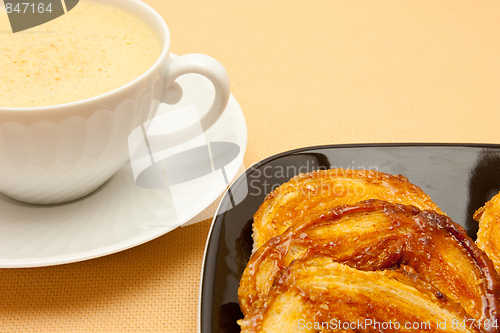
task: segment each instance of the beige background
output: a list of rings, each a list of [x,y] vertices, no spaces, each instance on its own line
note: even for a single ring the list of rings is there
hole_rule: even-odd
[[[326,0],[322,1],[288,0],[147,0],[166,20],[171,31],[173,53],[182,54],[195,52],[208,54],[219,60],[229,72],[233,93],[244,111],[248,126],[249,141],[245,162],[247,166],[270,155],[291,149],[310,145],[363,142],[463,142],[500,143],[500,19],[500,2],[495,0],[390,0]],[[117,254],[80,263],[45,268],[0,270],[0,332],[149,332],[196,332],[196,322],[199,280],[203,252],[210,220],[195,225],[179,229],[146,244]]]

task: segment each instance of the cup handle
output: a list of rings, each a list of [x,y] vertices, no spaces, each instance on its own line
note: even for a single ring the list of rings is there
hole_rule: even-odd
[[[167,71],[165,83],[165,89],[162,102],[169,104],[174,104],[171,99],[182,96],[182,88],[174,81],[181,75],[192,73],[203,75],[211,81],[215,89],[215,97],[210,109],[200,119],[200,121],[203,131],[208,130],[219,118],[223,112],[228,102],[230,94],[230,88],[229,77],[226,70],[218,61],[211,57],[203,54],[187,54],[174,59],[170,59],[169,65]],[[187,134],[183,131],[188,129],[183,129],[178,133],[184,132],[182,136]]]

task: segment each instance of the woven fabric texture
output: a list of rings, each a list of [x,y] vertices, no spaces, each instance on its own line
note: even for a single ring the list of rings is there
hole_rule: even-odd
[[[203,53],[218,59],[228,71],[231,81],[231,90],[243,109],[248,127],[248,145],[244,165],[249,166],[267,156],[291,149],[313,145],[348,143],[423,142],[500,143],[500,42],[500,2],[493,0],[251,0],[145,0],[163,16],[169,26],[172,42],[171,51],[176,54]],[[78,263],[42,268],[0,270],[0,332],[155,332],[188,333],[196,332],[200,273],[204,248],[210,225],[208,221],[178,229],[148,243],[120,253]]]

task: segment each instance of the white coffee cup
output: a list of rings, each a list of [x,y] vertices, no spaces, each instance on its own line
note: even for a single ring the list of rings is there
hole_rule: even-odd
[[[159,14],[140,0],[93,0],[118,7],[132,13],[149,25],[162,42],[162,52],[156,63],[138,78],[119,88],[99,96],[75,102],[53,106],[20,108],[4,108],[0,106],[0,192],[18,201],[35,204],[55,204],[75,200],[87,195],[101,186],[128,161],[128,136],[134,129],[153,117],[161,102],[166,102],[172,94],[178,94],[180,86],[174,82],[179,76],[189,73],[204,74],[215,86],[215,98],[211,108],[199,119],[204,131],[211,127],[219,118],[226,106],[230,95],[228,74],[220,63],[208,56],[200,54],[184,55],[174,60],[170,59],[170,37],[167,25]],[[179,129],[177,137],[189,137],[189,129]]]

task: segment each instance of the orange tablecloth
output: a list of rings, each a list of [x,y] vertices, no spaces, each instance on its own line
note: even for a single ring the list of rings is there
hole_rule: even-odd
[[[461,142],[500,143],[500,2],[493,0],[334,0],[328,1],[280,0],[211,0],[145,0],[164,17],[171,31],[172,53],[204,53],[215,57],[226,67],[231,79],[232,91],[245,113],[249,137],[245,165],[249,166],[267,156],[287,150],[311,145],[365,142]],[[179,229],[141,246],[110,256],[78,263],[44,268],[0,270],[0,332],[196,332],[199,283],[202,256],[211,221]]]

